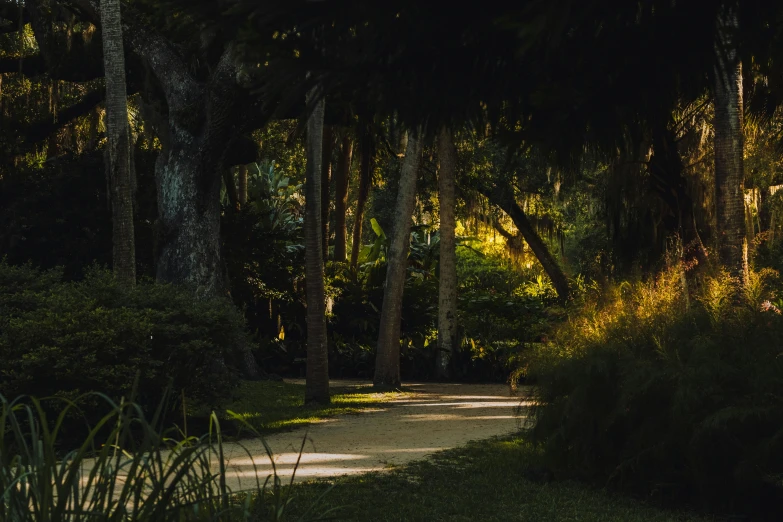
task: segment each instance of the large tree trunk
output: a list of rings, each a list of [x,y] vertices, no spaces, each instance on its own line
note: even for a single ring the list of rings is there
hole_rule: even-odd
[[[339,262],[345,262],[347,253],[346,246],[347,241],[346,216],[348,201],[348,194],[353,145],[350,136],[347,135],[343,137],[340,156],[334,176],[335,194],[335,205],[334,222],[335,232],[334,261]]]
[[[374,386],[381,388],[397,388],[401,385],[400,370],[400,335],[402,302],[407,269],[407,263],[410,240],[410,232],[416,197],[416,186],[418,171],[422,150],[420,130],[414,130],[409,137],[405,157],[402,164],[395,210],[395,219],[387,259],[387,270],[379,331],[374,379]]]
[[[515,200],[509,187],[496,187],[495,190],[483,192],[492,203],[498,206],[509,215],[525,241],[531,249],[549,277],[561,301],[567,300],[570,294],[570,290],[567,278],[541,238],[533,227],[522,209]]]
[[[738,53],[735,33],[738,28],[737,9],[726,4],[718,16],[718,37],[716,43],[716,65],[714,138],[718,245],[721,261],[732,275],[746,281],[748,276],[747,244],[745,225],[744,194],[742,66]]]
[[[190,286],[200,299],[226,294],[221,257],[220,234],[220,208],[219,199],[223,166],[210,156],[195,135],[192,140],[182,139],[174,140],[160,152],[156,165],[156,177],[158,192],[159,235],[160,239],[156,276],[158,281]],[[185,130],[172,125],[172,132],[185,136]]]
[[[322,249],[322,213],[321,209],[322,195],[323,154],[322,149],[323,144],[325,103],[322,98],[315,106],[307,121],[306,151],[307,155],[305,197],[305,253],[307,316],[307,354],[305,403],[326,403],[330,402],[329,387],[327,338],[325,313],[324,264]],[[312,90],[308,98],[315,94]]]
[[[361,139],[361,160],[356,212],[355,211],[352,238],[351,267],[356,268],[358,263],[358,259],[362,244],[362,231],[364,214],[372,183],[372,179],[374,146],[372,137],[367,129],[363,129]]]
[[[438,156],[440,167],[438,179],[440,219],[439,301],[438,314],[438,332],[436,366],[438,378],[449,378],[451,374],[451,359],[457,348],[457,286],[455,230],[456,226],[455,209],[456,204],[455,183],[457,160],[455,147],[449,129],[443,128],[440,133],[438,141]]]
[[[106,101],[108,148],[107,154],[113,224],[113,270],[115,275],[123,284],[133,286],[136,280],[135,244],[133,214],[133,188],[131,168],[129,130],[123,39],[120,6],[119,0],[101,0],[101,21],[106,90]]]
[[[333,134],[331,128],[325,127],[323,134],[321,189],[321,216],[322,238],[322,253],[324,262],[328,261],[329,215],[330,191],[331,165]]]

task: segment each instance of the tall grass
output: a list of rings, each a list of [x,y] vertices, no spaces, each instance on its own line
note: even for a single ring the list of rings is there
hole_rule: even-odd
[[[752,273],[750,283],[744,287],[723,272],[706,276],[686,289],[680,270],[674,269],[649,282],[618,285],[593,302],[560,329],[551,342],[540,346],[528,361],[527,374],[537,384],[538,404],[533,435],[543,447],[552,467],[559,473],[608,484],[663,500],[693,501],[711,509],[769,514],[775,520],[783,519],[783,316],[774,304],[776,279],[769,273]]]
[[[61,444],[65,419],[75,411],[76,404],[67,401],[52,424],[46,417],[46,409],[38,399],[18,399],[10,402],[0,395],[0,496],[0,522],[161,521],[214,521],[284,520],[291,497],[291,483],[285,488],[275,473],[263,480],[257,478],[256,489],[236,493],[227,486],[220,427],[216,415],[212,415],[209,432],[200,438],[156,430],[161,409],[148,421],[139,407],[131,403],[116,404],[104,396],[110,411],[88,431],[81,444],[77,448],[64,449]],[[314,518],[311,509],[300,520]],[[264,442],[270,460],[271,452]]]

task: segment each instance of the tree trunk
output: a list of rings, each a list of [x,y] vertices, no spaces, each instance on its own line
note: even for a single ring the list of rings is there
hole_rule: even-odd
[[[355,212],[352,238],[351,267],[356,268],[358,263],[358,258],[362,243],[362,231],[365,207],[368,199],[372,183],[372,178],[374,147],[372,137],[367,130],[363,130],[361,145],[361,160],[356,212]]]
[[[735,33],[738,28],[737,8],[725,5],[718,17],[718,35],[716,43],[715,90],[715,111],[714,136],[718,246],[721,261],[732,275],[746,281],[748,277],[747,243],[745,225],[744,194],[742,65],[738,53]]]
[[[347,239],[346,220],[346,215],[348,200],[348,194],[353,145],[350,136],[346,135],[342,141],[341,152],[334,178],[335,192],[335,210],[334,219],[335,235],[334,258],[335,262],[345,262],[347,253],[346,248]]]
[[[247,203],[248,195],[248,170],[247,165],[242,165],[238,167],[238,196],[240,205],[244,205]]]
[[[374,386],[381,388],[397,388],[401,385],[400,370],[400,335],[402,302],[407,269],[407,261],[410,242],[410,228],[415,205],[417,176],[422,150],[420,131],[415,129],[408,138],[406,153],[402,164],[395,210],[395,219],[387,259],[387,271],[379,331],[374,379]]]
[[[307,156],[305,198],[305,244],[307,319],[307,354],[305,403],[330,403],[329,388],[327,338],[325,313],[324,264],[322,249],[321,203],[322,199],[322,176],[324,171],[322,167],[325,101],[321,99],[315,106],[307,121],[306,150]],[[315,94],[312,90],[308,98]]]
[[[223,172],[223,183],[225,187],[230,206],[234,211],[238,211],[240,208],[240,204],[239,197],[235,181],[234,180],[233,172],[231,168],[225,168]]]
[[[329,219],[330,193],[330,189],[332,146],[333,138],[331,128],[325,127],[323,134],[321,188],[321,216],[322,238],[322,252],[324,263],[328,260]]]
[[[457,348],[457,284],[456,261],[455,220],[456,192],[455,182],[457,161],[455,147],[449,129],[443,128],[438,139],[438,157],[440,164],[438,180],[440,217],[439,301],[438,314],[438,334],[436,363],[438,378],[448,379],[451,375],[451,359]]]
[[[135,286],[136,278],[133,209],[129,130],[124,56],[120,6],[120,0],[101,0],[101,20],[106,92],[107,133],[108,139],[107,169],[109,174],[113,225],[113,270],[115,275],[122,284]]]
[[[567,278],[550,252],[527,218],[521,207],[517,204],[512,195],[510,187],[499,187],[494,190],[484,192],[490,201],[499,207],[510,216],[515,225],[551,280],[560,300],[565,302],[571,294]]]
[[[198,298],[206,298],[226,294],[221,256],[220,237],[220,200],[221,175],[213,175],[225,168],[211,159],[198,139],[184,140],[185,130],[172,125],[172,133],[183,133],[183,139],[172,140],[170,144],[162,149],[156,164],[156,178],[158,190],[158,207],[160,242],[156,276],[158,281],[190,286]]]

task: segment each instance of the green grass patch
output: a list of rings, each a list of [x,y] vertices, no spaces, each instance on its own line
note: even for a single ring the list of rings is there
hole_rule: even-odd
[[[382,407],[389,401],[407,396],[406,392],[391,392],[379,393],[374,391],[371,385],[344,387],[332,387],[331,405],[304,405],[304,385],[278,381],[243,381],[235,393],[233,400],[225,405],[225,409],[221,415],[221,423],[228,434],[233,436],[252,435],[251,431],[242,426],[242,422],[231,420],[231,416],[226,412],[231,411],[256,430],[262,434],[299,428],[329,417],[345,414],[354,414],[369,409]],[[208,419],[209,411],[196,407],[188,424],[198,426]]]
[[[662,510],[638,501],[573,482],[546,482],[535,478],[541,456],[525,439],[513,438],[471,443],[464,447],[437,453],[431,460],[419,461],[384,472],[304,483],[294,487],[294,496],[289,515],[295,515],[300,506],[309,506],[318,500],[317,514],[339,507],[334,515],[341,520],[364,521],[484,521],[674,522],[678,521],[709,522],[711,518],[680,512]]]

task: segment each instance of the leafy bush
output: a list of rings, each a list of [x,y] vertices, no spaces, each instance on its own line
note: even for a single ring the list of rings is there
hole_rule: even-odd
[[[136,400],[147,410],[159,403],[166,388],[172,384],[175,398],[183,392],[190,399],[213,405],[229,395],[237,379],[226,364],[237,360],[238,351],[247,342],[241,316],[229,302],[220,299],[197,301],[186,290],[167,285],[143,283],[131,290],[118,285],[110,273],[96,269],[90,270],[83,282],[63,282],[59,271],[40,272],[28,266],[15,267],[0,263],[0,379],[0,393],[6,396],[29,395],[74,398],[90,391],[101,392],[116,400],[130,393],[137,372],[140,378]],[[92,419],[101,417],[97,403],[81,405]]]
[[[458,250],[457,262],[460,323],[464,333],[463,352],[459,366],[463,379],[501,381],[507,379],[519,356],[533,343],[538,342],[563,311],[555,305],[556,295],[550,284],[540,276],[533,281],[529,280],[531,274],[524,274],[504,259],[463,248]]]
[[[783,359],[780,340],[783,336],[783,314],[769,299],[761,279],[768,275],[755,273],[746,289],[724,274],[704,278],[691,295],[683,289],[682,271],[670,270],[652,282],[620,285],[603,296],[603,305],[588,304],[580,316],[564,325],[552,341],[540,347],[529,359],[528,375],[536,380],[538,399],[533,432],[556,471],[614,485],[661,499],[696,501],[705,506],[722,509],[754,509],[773,513],[776,520],[783,516],[782,488],[783,466]]]

